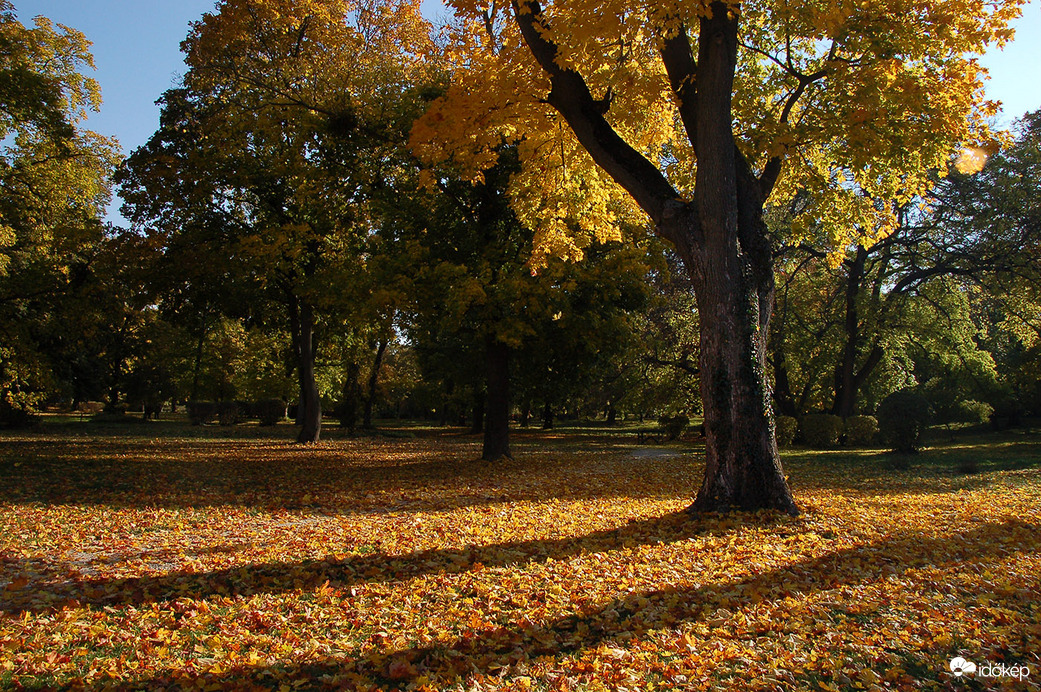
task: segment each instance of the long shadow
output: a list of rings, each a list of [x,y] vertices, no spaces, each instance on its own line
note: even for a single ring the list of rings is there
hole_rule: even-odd
[[[71,574],[55,575],[52,568],[38,560],[27,561],[17,558],[3,558],[0,562],[0,577],[15,581],[0,592],[0,612],[11,614],[42,612],[69,605],[99,607],[137,606],[180,598],[205,598],[216,595],[248,597],[252,595],[312,589],[327,583],[334,589],[363,583],[405,580],[424,575],[463,573],[478,563],[490,567],[565,559],[583,554],[603,552],[640,544],[675,542],[696,535],[718,535],[733,530],[745,519],[739,515],[723,521],[696,519],[682,512],[663,517],[631,522],[623,526],[575,537],[547,540],[513,541],[461,549],[431,549],[405,555],[369,554],[340,559],[252,564],[202,572],[181,571],[154,576],[91,579]],[[752,515],[759,526],[765,521],[788,521],[787,516]],[[23,573],[35,576],[28,583],[18,577]]]
[[[239,446],[240,441],[172,441],[152,447],[142,443],[127,446],[118,441],[98,443],[69,440],[9,441],[0,457],[0,502],[94,505],[180,509],[219,506],[317,511],[324,514],[352,514],[404,509],[438,511],[510,500],[582,499],[616,497],[671,497],[681,485],[682,469],[675,470],[677,484],[642,482],[631,478],[612,482],[611,476],[585,483],[581,465],[595,458],[590,450],[575,469],[562,464],[545,464],[542,452],[526,453],[515,461],[493,464],[478,461],[472,443],[386,443],[387,457],[377,462],[365,461],[357,449],[336,447],[304,449],[268,440],[260,447]],[[666,462],[611,455],[612,462],[646,470]],[[314,496],[313,507],[300,503],[303,495]],[[383,492],[383,498],[364,499]]]
[[[1037,545],[1038,526],[1017,519],[978,526],[975,530],[941,539],[916,535],[884,539],[868,545],[837,551],[725,583],[663,589],[628,595],[579,614],[564,617],[539,626],[490,629],[474,632],[448,644],[380,651],[357,658],[333,659],[300,665],[237,667],[218,676],[212,681],[226,689],[254,686],[303,685],[310,689],[343,688],[359,678],[392,688],[403,688],[423,674],[435,680],[450,680],[473,673],[502,673],[502,666],[543,655],[560,656],[638,636],[647,631],[696,620],[725,602],[732,608],[753,602],[753,594],[766,592],[791,579],[802,585],[812,584],[815,591],[865,583],[877,577],[877,573],[864,567],[885,561],[891,574],[902,574],[914,568],[947,566],[956,563],[977,563],[1022,552],[1027,544]],[[194,677],[172,669],[147,679],[138,679],[126,684],[126,689],[160,689],[188,682]]]

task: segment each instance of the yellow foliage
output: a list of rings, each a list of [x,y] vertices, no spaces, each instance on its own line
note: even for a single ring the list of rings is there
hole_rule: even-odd
[[[740,148],[759,172],[773,156],[785,159],[783,174],[768,203],[784,208],[796,194],[809,193],[815,203],[796,222],[796,232],[810,223],[825,230],[839,251],[853,240],[883,237],[895,222],[886,204],[924,193],[934,171],[944,171],[961,148],[992,140],[986,121],[998,106],[983,99],[984,72],[973,56],[1010,38],[1009,21],[1020,13],[1021,0],[985,3],[974,0],[817,0],[795,3],[761,0],[733,5],[740,18],[739,63],[733,97],[734,126]],[[483,0],[454,0],[458,20],[448,31],[444,59],[453,77],[450,89],[413,129],[412,148],[427,161],[449,161],[475,177],[492,163],[502,142],[520,142],[524,171],[513,178],[511,193],[519,217],[537,233],[536,262],[540,253],[579,257],[583,246],[622,220],[644,219],[625,193],[596,166],[547,101],[550,83],[525,45],[512,14],[514,6]],[[558,45],[557,64],[580,73],[594,97],[609,105],[606,117],[616,132],[664,173],[683,199],[691,199],[697,165],[660,57],[663,41],[709,12],[707,3],[556,0],[544,3],[542,33]]]

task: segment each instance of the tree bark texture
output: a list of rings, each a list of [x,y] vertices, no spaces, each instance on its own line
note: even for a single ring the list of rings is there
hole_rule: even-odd
[[[509,441],[509,416],[510,402],[509,369],[510,354],[509,347],[496,339],[489,337],[486,344],[486,372],[487,392],[485,398],[485,416],[482,459],[486,461],[496,461],[506,458],[512,459]]]

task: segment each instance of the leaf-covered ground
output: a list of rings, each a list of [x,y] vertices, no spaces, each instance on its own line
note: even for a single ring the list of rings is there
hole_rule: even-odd
[[[127,438],[83,425],[88,434],[3,434],[0,456],[0,688],[565,690],[1037,688],[1041,668],[1041,434],[947,443],[905,463],[879,453],[795,453],[785,460],[803,514],[797,518],[769,514],[690,518],[682,513],[700,471],[693,455],[657,454],[604,440],[523,440],[515,444],[518,461],[492,466],[477,461],[474,438],[336,440],[298,449],[279,436],[149,438],[146,426]],[[947,664],[957,655],[974,662],[1029,665],[1025,680],[953,677]],[[978,474],[957,473],[966,462],[977,462]]]

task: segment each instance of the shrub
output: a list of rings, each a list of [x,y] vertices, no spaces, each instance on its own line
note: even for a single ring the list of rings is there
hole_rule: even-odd
[[[841,417],[828,414],[811,414],[803,417],[801,421],[803,436],[809,446],[817,449],[837,446],[843,430],[843,421]]]
[[[790,416],[778,415],[775,422],[777,444],[781,447],[786,447],[791,446],[795,438],[798,428],[798,419]]]
[[[956,407],[956,420],[967,423],[974,424],[981,424],[989,422],[991,417],[994,412],[994,407],[987,403],[974,400],[959,401]]]
[[[217,406],[214,402],[202,401],[189,401],[186,406],[189,419],[192,425],[201,425],[211,423],[217,418]]]
[[[243,412],[238,402],[232,401],[226,401],[216,404],[217,417],[220,425],[225,426],[235,425],[241,422],[243,418]]]
[[[860,446],[870,444],[879,430],[879,425],[876,417],[860,415],[862,416],[851,416],[846,419],[844,425],[846,444],[852,446]]]
[[[886,443],[896,451],[905,452],[917,452],[922,435],[931,420],[932,414],[928,400],[913,390],[903,389],[889,395],[879,405],[877,416],[881,434]]]
[[[252,405],[253,411],[262,426],[273,426],[286,418],[286,403],[279,399],[267,399],[256,402]]]
[[[689,418],[681,414],[676,416],[664,416],[659,419],[659,425],[664,431],[668,440],[677,440],[689,424]]]

